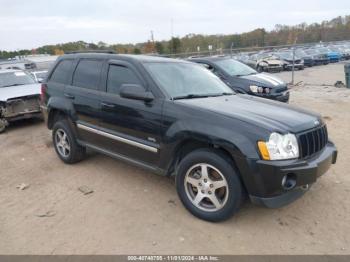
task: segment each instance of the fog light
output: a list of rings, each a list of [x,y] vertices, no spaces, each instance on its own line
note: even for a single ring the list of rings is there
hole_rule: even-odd
[[[284,176],[282,180],[282,186],[285,190],[289,190],[293,189],[296,185],[296,175],[294,174],[288,174]]]

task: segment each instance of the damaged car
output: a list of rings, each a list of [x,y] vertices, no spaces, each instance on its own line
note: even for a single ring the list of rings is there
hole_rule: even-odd
[[[283,71],[283,61],[269,53],[265,53],[263,54],[259,54],[254,58],[256,61],[255,66],[252,67],[257,70],[259,72],[268,72],[272,73],[273,72],[278,72],[276,73]]]
[[[287,71],[293,70],[293,68],[297,70],[304,70],[304,60],[295,55],[293,57],[293,53],[291,52],[280,52],[274,54],[274,57],[276,57],[280,60],[283,61],[283,68],[286,72]]]
[[[40,98],[41,88],[29,74],[23,71],[10,69],[11,70],[0,70],[0,133],[4,131],[9,124],[11,122],[22,119],[35,118],[42,118],[42,115],[40,107]]]

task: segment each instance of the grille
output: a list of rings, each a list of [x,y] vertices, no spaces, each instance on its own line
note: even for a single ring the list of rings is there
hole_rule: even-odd
[[[325,147],[328,141],[328,134],[326,125],[324,125],[317,128],[311,130],[304,133],[301,133],[298,137],[299,142],[300,154],[301,158],[307,158],[320,151]]]

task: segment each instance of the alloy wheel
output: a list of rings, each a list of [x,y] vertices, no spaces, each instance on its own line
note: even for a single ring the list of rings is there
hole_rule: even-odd
[[[228,198],[229,191],[227,182],[224,176],[218,169],[211,165],[205,163],[201,163],[193,166],[187,171],[185,178],[184,183],[186,194],[189,199],[193,205],[202,210],[208,212],[212,212],[217,211],[223,208],[227,202]]]

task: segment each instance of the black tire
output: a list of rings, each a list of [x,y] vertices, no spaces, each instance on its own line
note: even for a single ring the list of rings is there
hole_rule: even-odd
[[[258,65],[257,67],[257,71],[260,73],[264,72],[264,70],[262,66]]]
[[[176,175],[176,186],[179,197],[185,207],[195,216],[206,221],[217,222],[228,219],[234,215],[239,209],[244,199],[244,194],[242,185],[236,169],[232,161],[218,150],[200,149],[190,153],[178,164]],[[185,187],[185,180],[189,171],[198,164],[207,164],[217,169],[224,176],[227,187],[225,187],[224,191],[229,194],[227,196],[223,205],[220,209],[211,211],[209,210],[204,210],[196,206],[192,201],[198,195],[195,195],[191,200],[186,187],[191,186],[187,183]],[[209,198],[204,197],[200,204],[204,201],[208,201]],[[217,196],[216,189],[214,189],[214,195]],[[198,186],[198,194],[200,190]]]
[[[59,119],[58,121],[54,123],[52,134],[52,137],[55,150],[57,154],[62,161],[67,164],[73,164],[78,162],[84,159],[86,154],[86,149],[78,144],[76,140],[76,136],[74,131],[72,128],[72,124],[66,119]],[[65,156],[61,153],[59,147],[57,143],[56,137],[58,132],[64,132],[66,135],[67,140],[70,149],[68,154]]]

